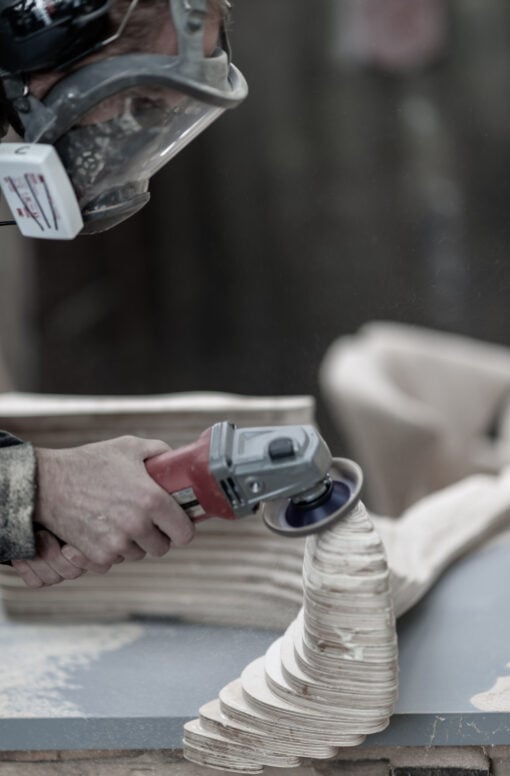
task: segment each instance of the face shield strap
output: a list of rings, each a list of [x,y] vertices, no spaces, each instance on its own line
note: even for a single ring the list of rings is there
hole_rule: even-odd
[[[207,0],[169,0],[171,15],[178,35],[179,69],[183,77],[191,80],[208,82],[207,60],[203,55],[203,44],[208,13]],[[229,37],[223,21],[220,28],[219,45],[227,55],[228,62],[233,61]],[[230,8],[230,4],[227,0],[227,7]]]
[[[232,51],[228,34],[224,23],[222,23],[220,31],[220,45],[223,50],[227,53],[228,61],[232,63]]]
[[[207,13],[207,0],[169,0],[170,6],[170,12],[177,32],[179,59],[179,69],[183,76],[199,81],[205,80],[203,47],[203,43]]]
[[[55,117],[52,111],[48,110],[45,105],[30,94],[23,76],[0,72],[0,110],[5,116],[10,125],[19,136],[24,137],[29,126],[32,133],[36,134],[54,123]]]
[[[13,108],[12,103],[7,96],[4,84],[0,76],[0,139],[6,135],[10,125],[18,133],[23,132],[23,128],[19,120],[16,112]]]

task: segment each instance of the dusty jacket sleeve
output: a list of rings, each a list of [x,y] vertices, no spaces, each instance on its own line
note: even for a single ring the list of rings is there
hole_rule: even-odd
[[[36,471],[35,454],[31,444],[22,441],[6,432],[0,431],[0,562],[23,558],[31,558],[35,553],[34,535],[32,521],[36,488]]]

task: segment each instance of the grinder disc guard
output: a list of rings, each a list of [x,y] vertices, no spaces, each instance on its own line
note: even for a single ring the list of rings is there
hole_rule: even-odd
[[[363,479],[362,471],[358,464],[348,459],[337,458],[333,460],[329,475],[332,481],[332,485],[327,493],[319,497],[316,501],[308,503],[295,503],[286,499],[265,503],[263,507],[263,518],[266,525],[276,533],[287,536],[303,536],[318,532],[332,525],[353,509],[359,500]]]

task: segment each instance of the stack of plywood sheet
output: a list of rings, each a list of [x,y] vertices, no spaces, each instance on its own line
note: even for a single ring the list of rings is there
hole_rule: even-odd
[[[259,426],[314,422],[314,399],[307,396],[279,397],[251,397],[222,393],[205,392],[133,397],[114,396],[106,397],[49,395],[12,392],[0,394],[0,427],[31,441],[34,445],[59,448],[94,442],[126,434],[161,439],[175,448],[196,440],[200,433],[214,423],[228,419],[240,426]]]

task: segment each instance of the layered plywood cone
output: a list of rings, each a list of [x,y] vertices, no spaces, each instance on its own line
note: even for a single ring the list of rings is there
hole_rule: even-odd
[[[367,734],[378,732],[387,726],[397,695],[397,641],[388,570],[383,546],[363,505],[359,503],[350,513],[328,529],[306,539],[303,564],[303,606],[282,637],[270,646],[265,655],[248,665],[240,677],[222,690],[218,698],[200,709],[200,718],[184,725],[184,755],[198,764],[239,772],[260,773],[264,765],[296,766],[301,758],[331,758],[339,747],[359,745]]]

